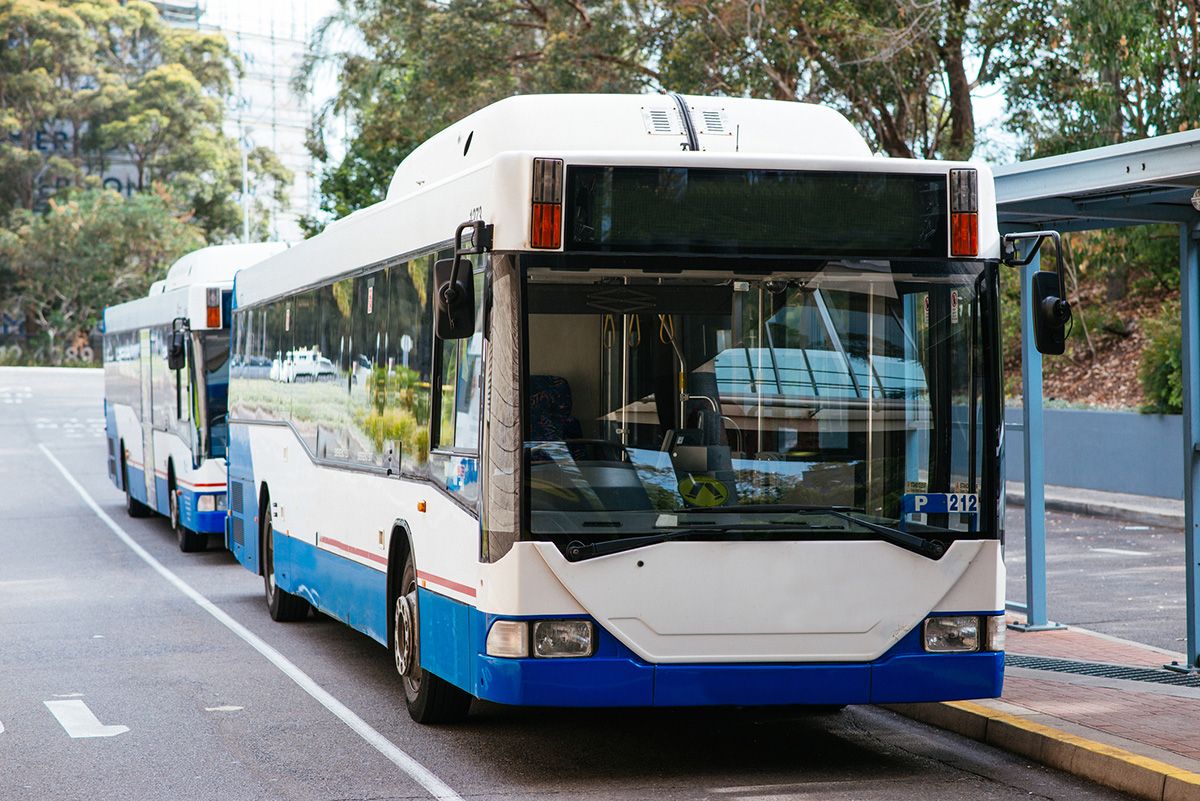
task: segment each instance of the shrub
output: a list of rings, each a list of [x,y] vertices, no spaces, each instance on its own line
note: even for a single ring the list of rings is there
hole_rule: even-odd
[[[1142,352],[1139,374],[1145,400],[1142,411],[1146,413],[1164,413],[1177,414],[1182,412],[1183,404],[1182,353],[1180,312],[1178,304],[1167,304],[1157,316],[1144,322],[1147,340]]]

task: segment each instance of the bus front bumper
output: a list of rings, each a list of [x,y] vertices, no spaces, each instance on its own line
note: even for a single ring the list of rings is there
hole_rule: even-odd
[[[575,658],[506,658],[490,656],[485,653],[485,633],[496,617],[420,589],[421,630],[446,635],[422,638],[421,665],[479,698],[502,704],[538,706],[593,707],[813,705],[839,705],[961,700],[999,697],[1003,687],[1004,652],[925,653],[919,623],[881,657],[869,662],[652,664],[641,659],[602,627],[596,626],[594,655]],[[468,651],[445,646],[455,641],[471,643]]]

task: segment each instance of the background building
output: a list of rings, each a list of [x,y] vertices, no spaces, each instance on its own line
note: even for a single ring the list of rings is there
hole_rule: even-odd
[[[235,87],[226,116],[227,134],[237,140],[243,148],[269,147],[295,175],[285,205],[279,206],[266,194],[255,196],[255,188],[250,186],[250,195],[268,209],[268,238],[295,240],[303,237],[298,220],[315,212],[317,205],[316,163],[305,146],[307,130],[312,121],[317,101],[311,94],[295,92],[291,83],[302,61],[311,32],[319,20],[334,9],[334,0],[259,0],[253,3],[227,0],[207,0],[203,2],[154,2],[165,20],[171,24],[219,32],[225,36],[242,65],[242,75],[235,78]]]

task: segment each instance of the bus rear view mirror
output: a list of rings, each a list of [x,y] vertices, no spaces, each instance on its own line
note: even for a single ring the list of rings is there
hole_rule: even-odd
[[[1032,315],[1035,344],[1038,351],[1048,355],[1060,355],[1064,353],[1067,326],[1072,316],[1070,303],[1065,299],[1061,238],[1058,232],[1047,230],[1007,234],[1002,238],[1002,256],[1004,263],[1013,266],[1024,267],[1032,263],[1047,238],[1051,239],[1055,247],[1057,271],[1053,272],[1039,270],[1031,276],[1030,296],[1034,304]],[[1017,251],[1017,241],[1034,239],[1034,245],[1024,255]]]
[[[434,284],[437,289],[435,297],[435,330],[438,339],[447,340],[467,338],[473,334],[475,319],[474,288],[470,261],[461,254],[453,258],[436,261],[434,268]]]
[[[1035,342],[1038,352],[1049,355],[1062,355],[1065,350],[1066,328],[1072,316],[1070,303],[1062,298],[1059,277],[1056,273],[1047,271],[1038,271],[1032,275],[1031,296],[1035,304],[1033,312]]]
[[[185,332],[181,327],[175,327],[171,334],[168,351],[168,366],[170,370],[180,370],[186,365]]]

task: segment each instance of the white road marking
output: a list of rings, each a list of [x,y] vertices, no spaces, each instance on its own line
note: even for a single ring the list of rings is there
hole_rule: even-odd
[[[0,734],[4,733],[5,730],[3,725],[1,721],[0,723]]]
[[[1093,552],[1129,556],[1148,556],[1153,554],[1150,552],[1112,548],[1097,547],[1089,549]]]
[[[73,698],[79,698],[83,697],[83,693],[68,693],[66,694],[54,694],[54,698],[62,698],[66,699]]]
[[[105,725],[101,723],[83,701],[77,700],[56,700],[43,702],[71,738],[95,738],[116,736],[128,732],[129,728],[123,725]]]
[[[258,652],[313,698],[437,799],[464,801],[457,793],[430,771],[368,724],[279,652],[214,604],[157,560],[120,527],[97,503],[43,443],[38,446],[88,506],[127,547],[178,590]]]
[[[210,712],[229,712],[240,711],[245,708],[241,706],[237,706],[225,705],[223,706],[207,707],[203,710]]]

